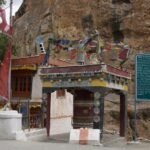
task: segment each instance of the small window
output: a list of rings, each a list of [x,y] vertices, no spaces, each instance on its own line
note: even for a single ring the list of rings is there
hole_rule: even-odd
[[[28,75],[20,75],[16,76],[12,76],[12,83],[11,81],[12,87],[12,96],[17,97],[29,97],[31,96],[32,84],[32,76]]]
[[[56,97],[58,98],[62,98],[66,96],[66,94],[65,89],[60,89],[56,91]]]

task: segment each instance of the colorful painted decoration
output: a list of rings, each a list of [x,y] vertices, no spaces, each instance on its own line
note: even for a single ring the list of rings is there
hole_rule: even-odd
[[[58,38],[58,39],[53,36],[53,33],[49,38],[49,44],[51,44],[51,50],[53,50],[55,54],[61,53],[63,51],[67,58],[68,59],[72,60],[73,59],[77,59],[77,63],[79,60],[80,62],[84,60],[85,63],[90,63],[95,64],[102,60],[102,57],[105,56],[105,53],[109,53],[109,56],[112,57],[108,59],[110,60],[117,61],[126,61],[129,55],[130,48],[129,47],[128,48],[126,43],[120,42],[119,43],[107,42],[102,39],[99,37],[99,33],[97,32],[96,36],[89,35],[82,39],[81,37],[76,39],[75,40],[75,36],[73,39],[62,38]],[[37,44],[41,39],[40,35],[36,40]],[[82,53],[82,54],[80,53],[81,51]],[[84,56],[83,54],[84,52]]]
[[[97,99],[98,99],[102,96],[101,95],[99,92],[95,92],[94,94],[94,98]]]
[[[130,51],[130,49],[126,44],[126,47],[125,45],[123,49],[119,54],[119,59],[123,60],[123,61],[127,59],[129,55]]]
[[[36,37],[36,40],[35,40],[37,44],[43,43],[44,41],[43,37],[39,35],[39,36]]]
[[[94,106],[98,106],[96,107],[100,106],[100,101],[98,100],[94,100]]]

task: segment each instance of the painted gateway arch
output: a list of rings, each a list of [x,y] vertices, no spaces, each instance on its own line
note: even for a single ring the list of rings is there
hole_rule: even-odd
[[[97,65],[91,65],[60,67],[40,67],[40,75],[42,82],[43,93],[47,98],[47,135],[50,136],[50,115],[51,97],[51,93],[59,89],[67,89],[67,91],[73,94],[74,98],[74,104],[73,127],[75,128],[86,127],[90,127],[96,129],[101,129],[101,138],[103,134],[104,106],[104,98],[107,94],[112,93],[117,93],[120,97],[120,136],[125,136],[127,127],[127,113],[126,109],[127,105],[127,100],[128,84],[131,78],[130,73],[113,67],[109,65],[103,64],[99,64]],[[89,109],[85,109],[85,107],[88,108]],[[80,117],[77,115],[81,115]]]

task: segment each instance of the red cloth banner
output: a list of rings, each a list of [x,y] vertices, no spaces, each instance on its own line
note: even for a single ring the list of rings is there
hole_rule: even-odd
[[[0,96],[2,96],[4,100],[8,100],[9,95],[8,91],[9,87],[8,85],[9,77],[9,69],[10,65],[11,51],[11,44],[10,42],[6,53],[2,62],[0,66]]]
[[[126,60],[128,57],[130,49],[128,48],[124,48],[119,54],[119,59],[124,60]]]
[[[12,41],[10,38],[9,41],[6,53],[5,54],[4,58],[1,64],[0,65],[0,96],[3,97],[4,100],[8,100],[9,96],[9,75],[10,63],[11,59],[12,47]],[[5,34],[10,37],[11,37],[12,33],[12,28],[7,24],[6,20],[5,9],[4,11],[1,7],[0,9],[0,32],[1,30],[2,34]]]
[[[5,9],[4,11],[1,7],[0,10],[0,29],[2,32],[8,34],[6,35],[11,35],[12,33],[11,27],[7,24],[5,12]]]

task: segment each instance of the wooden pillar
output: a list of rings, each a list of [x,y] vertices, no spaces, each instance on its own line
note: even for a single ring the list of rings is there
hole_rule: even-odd
[[[94,111],[94,119],[95,117],[93,127],[95,129],[100,129],[101,132],[100,137],[101,141],[103,137],[103,132],[104,118],[104,93],[99,92],[95,92],[94,95],[94,109],[98,109],[99,109],[99,113],[95,113],[95,110]]]
[[[93,94],[92,92],[85,89],[76,89],[75,92],[74,104],[73,115],[73,128],[88,128],[93,127],[93,103],[92,98],[93,100]]]
[[[100,101],[100,129],[101,133],[100,137],[101,141],[103,137],[103,133],[104,119],[104,97],[102,94]]]
[[[51,93],[48,93],[47,104],[47,117],[46,124],[47,136],[50,136],[50,121],[52,120],[50,118],[51,114],[50,116],[51,108]]]
[[[101,94],[99,92],[95,92],[94,95],[94,108],[93,109],[94,113],[92,114],[94,114],[93,125],[93,129],[100,129],[100,118],[101,120],[100,116],[101,118],[100,113],[100,100]]]
[[[127,101],[126,98],[126,94],[122,93],[120,93],[120,136],[123,137],[126,135],[127,123],[127,116],[126,105]]]

